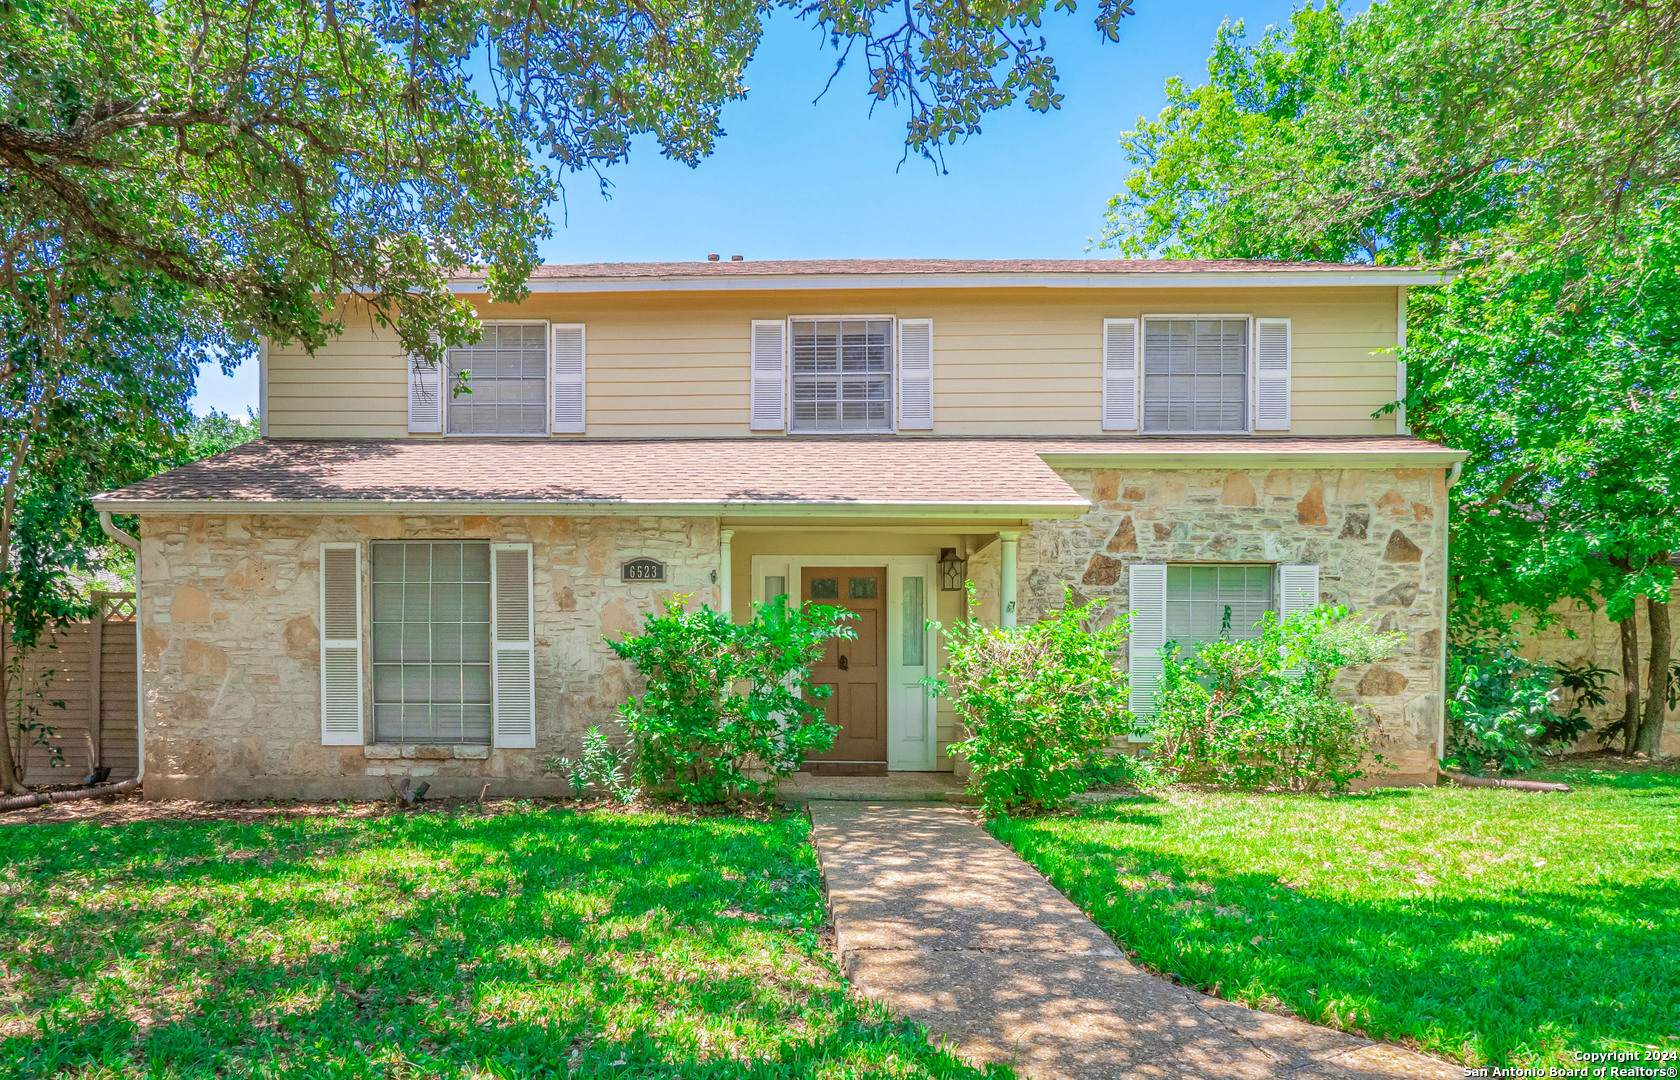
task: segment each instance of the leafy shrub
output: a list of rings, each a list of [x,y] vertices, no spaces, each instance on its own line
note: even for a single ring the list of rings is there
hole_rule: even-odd
[[[1124,703],[1127,680],[1111,659],[1127,631],[1127,616],[1099,628],[1094,624],[1101,602],[1073,607],[1069,606],[1032,625],[1003,628],[965,620],[943,632],[949,659],[942,676],[928,681],[935,691],[948,696],[968,735],[949,750],[965,757],[971,767],[970,786],[988,814],[1028,811],[1059,805],[1090,782],[1090,771],[1111,741],[1128,730]]]
[[[1592,727],[1587,711],[1606,702],[1605,681],[1614,672],[1591,665],[1551,667],[1519,656],[1511,636],[1482,634],[1455,639],[1448,661],[1449,710],[1446,766],[1476,775],[1488,772],[1520,772],[1536,768],[1542,757],[1562,753]],[[1571,702],[1566,712],[1562,707],[1560,690],[1569,690]]]
[[[1402,636],[1375,632],[1354,622],[1345,607],[1321,607],[1280,620],[1268,613],[1255,640],[1222,639],[1204,644],[1194,656],[1180,656],[1175,642],[1163,649],[1164,671],[1158,688],[1154,751],[1165,771],[1177,780],[1253,790],[1340,791],[1365,773],[1361,766],[1368,749],[1365,720],[1357,709],[1333,695],[1332,685],[1339,670],[1391,657]]]
[[[582,797],[592,788],[610,795],[625,803],[633,801],[636,787],[626,778],[623,754],[613,747],[597,726],[591,726],[584,737],[579,760],[575,763],[568,759],[544,759],[544,769],[550,772],[566,772],[575,796]]]
[[[779,779],[800,769],[808,753],[829,748],[838,729],[824,721],[817,699],[832,691],[810,685],[810,671],[831,638],[855,638],[844,610],[821,605],[789,608],[783,598],[754,606],[752,621],[740,625],[706,606],[685,612],[682,596],[668,601],[662,614],[648,616],[642,633],[609,644],[618,655],[632,663],[646,680],[646,692],[621,706],[622,721],[630,736],[636,780],[645,788],[673,790],[688,802],[732,801],[743,794],[770,797]]]

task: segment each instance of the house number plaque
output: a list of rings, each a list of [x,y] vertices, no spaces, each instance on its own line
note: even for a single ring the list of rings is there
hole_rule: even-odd
[[[644,557],[630,560],[621,565],[622,581],[652,581],[661,582],[665,580],[665,565],[658,560]]]

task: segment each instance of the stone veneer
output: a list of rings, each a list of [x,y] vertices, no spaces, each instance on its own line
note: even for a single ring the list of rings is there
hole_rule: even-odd
[[[1234,562],[1311,563],[1319,565],[1321,603],[1341,604],[1369,616],[1381,629],[1401,630],[1407,638],[1396,658],[1344,675],[1339,688],[1372,712],[1372,748],[1397,769],[1370,769],[1374,783],[1433,783],[1439,718],[1444,533],[1446,488],[1442,469],[1339,469],[1223,470],[1101,469],[1060,471],[1095,507],[1077,519],[1037,522],[1021,537],[1019,556],[1019,619],[1025,623],[1062,604],[1064,583],[1073,585],[1078,599],[1106,598],[1112,610],[1127,610],[1127,564],[1134,562]]]
[[[688,593],[714,606],[719,602],[712,578],[719,551],[716,519],[612,517],[459,517],[236,515],[146,515],[141,522],[146,795],[153,798],[339,797],[387,795],[402,776],[427,779],[437,794],[478,794],[486,780],[495,795],[561,793],[564,782],[542,774],[541,761],[548,755],[575,754],[583,730],[610,720],[628,692],[630,674],[601,638],[628,632],[673,593]],[[321,542],[374,539],[471,539],[533,543],[538,747],[531,749],[320,745],[319,548]],[[622,583],[616,574],[621,561],[645,554],[667,563],[665,583]]]

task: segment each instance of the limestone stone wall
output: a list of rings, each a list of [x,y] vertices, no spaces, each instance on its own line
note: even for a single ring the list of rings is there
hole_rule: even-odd
[[[1343,605],[1369,615],[1380,628],[1403,631],[1407,640],[1396,658],[1344,675],[1342,690],[1373,713],[1373,748],[1398,769],[1372,771],[1377,782],[1400,783],[1433,781],[1441,703],[1440,676],[1446,478],[1442,469],[1118,470],[1063,470],[1064,479],[1093,502],[1093,510],[1076,519],[1037,522],[1020,540],[1019,617],[1024,623],[1063,603],[1063,585],[1073,585],[1078,600],[1105,597],[1112,611],[1127,610],[1127,564],[1134,562],[1240,562],[1313,563],[1320,567],[1320,602]]]
[[[1532,620],[1524,620],[1517,628],[1523,633],[1521,654],[1550,664],[1563,663],[1575,666],[1590,662],[1617,673],[1607,679],[1611,702],[1590,714],[1597,727],[1622,716],[1621,643],[1619,626],[1607,618],[1602,609],[1572,602],[1558,605],[1552,613],[1556,618],[1543,629],[1535,629]],[[1635,621],[1639,641],[1641,709],[1645,695],[1650,639],[1644,602],[1638,604]],[[1680,755],[1680,708],[1668,710],[1660,750],[1666,756]],[[1670,624],[1680,626],[1680,580],[1676,581],[1671,593]],[[1607,748],[1590,732],[1573,747],[1578,753]]]
[[[141,521],[146,794],[151,797],[223,798],[381,796],[403,775],[428,779],[437,793],[478,794],[486,780],[498,794],[560,792],[564,782],[542,776],[542,758],[573,753],[589,725],[608,722],[627,694],[630,674],[601,639],[626,633],[673,593],[687,593],[715,606],[719,600],[712,578],[719,552],[716,519],[609,517],[323,517],[283,515],[147,515]],[[319,546],[322,542],[372,539],[478,539],[533,543],[538,714],[536,750],[320,745]],[[666,583],[619,582],[620,561],[644,554],[667,563]]]

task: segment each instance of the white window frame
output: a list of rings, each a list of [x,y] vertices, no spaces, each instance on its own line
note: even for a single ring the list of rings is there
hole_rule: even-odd
[[[1281,598],[1282,588],[1280,564],[1263,560],[1249,561],[1168,561],[1161,564],[1168,570],[1163,596],[1163,627],[1168,606],[1174,602],[1170,593],[1171,569],[1179,567],[1194,567],[1209,566],[1217,568],[1264,568],[1267,572],[1268,597],[1266,611],[1281,616]],[[1167,641],[1176,640],[1167,634]]]
[[[449,414],[455,398],[452,392],[452,379],[448,367],[448,351],[446,347],[439,361],[440,398],[441,402],[441,435],[450,438],[547,438],[553,434],[553,322],[545,319],[480,319],[481,326],[502,325],[542,326],[543,330],[544,354],[544,403],[545,417],[542,432],[495,433],[483,432],[459,433],[451,432]]]
[[[373,684],[374,646],[373,589],[374,585],[373,548],[376,543],[425,544],[452,543],[481,543],[487,545],[492,565],[491,598],[491,621],[489,625],[492,686],[490,736],[486,743],[445,743],[436,745],[496,748],[494,673],[495,664],[494,579],[494,559],[496,542],[484,539],[442,536],[402,536],[365,541],[362,559],[366,565],[363,572],[362,671],[364,687],[365,730],[371,745],[403,745],[378,742],[377,702]]]
[[[785,433],[794,435],[861,436],[896,434],[900,431],[898,410],[899,382],[897,370],[898,354],[898,316],[890,314],[796,314],[785,317],[784,358],[784,401]],[[888,371],[890,409],[888,427],[877,429],[839,430],[828,431],[796,430],[793,408],[793,395],[795,375],[793,368],[794,350],[793,323],[803,321],[887,321],[890,325],[889,338],[893,352]]]
[[[1212,436],[1229,436],[1254,434],[1255,390],[1255,334],[1256,318],[1253,313],[1200,313],[1146,313],[1139,317],[1137,368],[1137,434],[1142,435],[1171,437],[1189,435]],[[1246,324],[1246,355],[1245,362],[1246,400],[1244,408],[1244,427],[1240,429],[1188,429],[1167,431],[1147,429],[1145,419],[1146,387],[1147,326],[1150,320],[1186,320],[1243,319]]]

